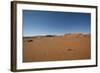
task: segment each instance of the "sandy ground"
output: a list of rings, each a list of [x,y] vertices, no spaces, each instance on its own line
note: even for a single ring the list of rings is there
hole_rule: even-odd
[[[90,41],[91,43],[90,36],[88,33],[87,35],[81,34],[66,34],[62,36],[46,37],[47,36],[43,37],[39,36],[35,37],[30,37],[28,38],[24,37],[23,44],[23,62],[33,62],[46,61],[50,61],[65,60],[77,60],[86,59],[90,59],[91,57],[90,53],[91,54],[90,50],[91,52],[91,48]]]

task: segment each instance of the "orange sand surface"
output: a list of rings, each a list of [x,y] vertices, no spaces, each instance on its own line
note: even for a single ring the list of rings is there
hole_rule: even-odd
[[[47,61],[51,61],[66,60],[74,60],[89,59],[91,58],[91,45],[90,34],[64,34],[66,35],[56,36],[44,36],[28,37],[29,38],[25,37],[23,39],[23,62],[32,62]]]

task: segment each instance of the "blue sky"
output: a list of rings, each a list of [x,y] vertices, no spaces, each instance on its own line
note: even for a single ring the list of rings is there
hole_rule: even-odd
[[[48,11],[44,11],[28,10],[23,10],[23,36],[30,36],[45,35],[58,35],[68,33],[90,33],[91,17],[90,13],[84,13],[68,12],[64,12]]]

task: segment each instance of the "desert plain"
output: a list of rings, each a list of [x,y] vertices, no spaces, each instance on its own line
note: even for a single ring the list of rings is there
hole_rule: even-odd
[[[88,32],[88,34],[78,33],[69,33],[71,34],[57,35],[53,35],[37,36],[27,37],[23,37],[23,62],[34,62],[49,61],[54,61],[69,60],[79,60],[90,59],[91,57],[91,36]]]

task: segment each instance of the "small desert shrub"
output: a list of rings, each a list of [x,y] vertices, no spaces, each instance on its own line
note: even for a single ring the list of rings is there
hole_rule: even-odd
[[[66,49],[69,51],[72,51],[72,49],[70,48]]]
[[[28,42],[32,42],[34,40],[28,40]]]

